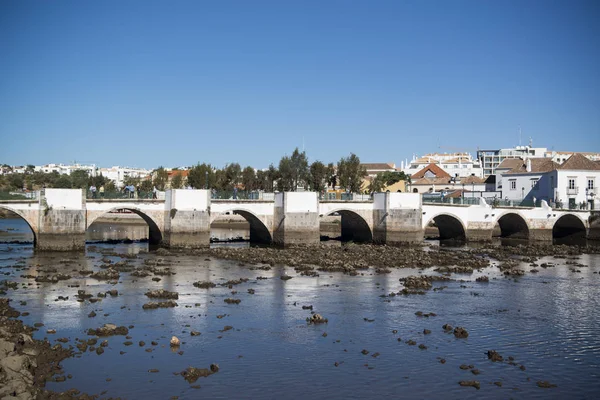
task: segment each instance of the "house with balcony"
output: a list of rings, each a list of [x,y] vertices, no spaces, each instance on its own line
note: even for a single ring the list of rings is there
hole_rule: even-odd
[[[557,184],[554,191],[554,198],[561,203],[563,207],[578,208],[582,205],[590,209],[597,209],[600,205],[600,192],[597,185],[600,184],[600,164],[596,162],[592,161],[583,154],[575,153],[555,170],[551,176]]]
[[[550,158],[529,158],[525,160],[521,159],[517,162],[513,160],[505,160],[499,166],[500,172],[497,176],[498,187],[504,199],[522,202],[545,200],[552,205],[564,208],[586,208],[597,209],[600,204],[597,186],[600,182],[600,164],[589,159],[584,155],[575,153],[566,160],[563,164],[559,165]],[[509,170],[505,170],[509,167],[513,167]]]

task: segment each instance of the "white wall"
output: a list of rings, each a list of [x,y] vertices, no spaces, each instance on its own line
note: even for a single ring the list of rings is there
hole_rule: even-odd
[[[538,200],[548,200],[552,198],[553,191],[551,185],[550,173],[540,174],[542,173],[533,173],[529,174],[516,174],[504,175],[502,178],[502,199],[517,200],[527,199],[532,200],[534,196]],[[537,186],[532,188],[532,180],[537,178]],[[515,181],[516,185],[515,190],[511,189],[511,181]]]
[[[53,209],[78,210],[83,210],[83,194],[82,189],[59,189],[47,188],[45,191],[45,197],[47,205]]]
[[[285,213],[304,212],[318,212],[318,200],[316,192],[285,192]]]
[[[207,210],[209,202],[210,191],[202,189],[200,190],[175,189],[167,191],[166,196],[167,197],[171,196],[170,207],[180,210]]]
[[[404,193],[392,192],[386,194],[389,196],[389,200],[388,205],[390,209],[396,209],[400,208],[411,209],[419,208],[421,204],[421,196],[417,193]]]
[[[569,198],[574,198],[577,205],[583,202],[587,202],[588,198],[586,195],[587,182],[588,178],[594,179],[594,185],[596,189],[596,193],[599,193],[598,187],[600,186],[600,171],[585,171],[563,170],[558,170],[557,173],[556,199],[562,201],[564,207],[568,207]],[[572,195],[567,194],[568,182],[570,178],[575,178],[575,185],[578,189],[576,195],[570,194]],[[600,203],[598,194],[594,198],[596,205]]]

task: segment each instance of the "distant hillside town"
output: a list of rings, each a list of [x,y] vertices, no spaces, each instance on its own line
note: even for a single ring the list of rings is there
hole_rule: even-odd
[[[331,198],[341,198],[344,193],[370,194],[381,191],[394,191],[420,193],[426,198],[442,201],[459,201],[482,197],[490,202],[501,201],[525,205],[539,205],[542,200],[555,206],[573,208],[598,208],[600,204],[597,186],[600,182],[600,152],[586,152],[552,151],[542,147],[534,147],[530,145],[504,149],[477,150],[475,156],[465,151],[446,153],[436,152],[412,157],[401,162],[399,167],[394,163],[362,163],[356,155],[343,158],[336,164],[317,161],[309,164],[305,153],[296,149],[292,155],[283,157],[277,167],[272,165],[267,169],[243,168],[235,162],[220,169],[207,164],[174,168],[147,169],[116,166],[106,168],[91,164],[57,164],[16,166],[0,165],[0,190],[32,191],[44,187],[100,187],[115,191],[135,187],[147,191],[175,188],[209,188],[214,190],[257,191],[311,190],[320,192]],[[70,180],[60,176],[69,176]]]

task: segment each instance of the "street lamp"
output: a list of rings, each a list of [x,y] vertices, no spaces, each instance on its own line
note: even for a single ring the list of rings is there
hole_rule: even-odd
[[[208,171],[205,171],[205,189],[208,189]]]

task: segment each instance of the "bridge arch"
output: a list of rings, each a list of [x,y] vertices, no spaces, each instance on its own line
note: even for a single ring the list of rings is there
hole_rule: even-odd
[[[273,241],[271,232],[264,221],[259,216],[247,209],[236,207],[233,208],[216,213],[211,213],[210,223],[212,224],[217,218],[224,215],[233,214],[240,215],[249,223],[250,237],[250,243],[258,243],[269,244]]]
[[[97,213],[93,215],[88,214],[86,225],[86,230],[99,218],[105,215],[114,211],[121,210],[127,210],[132,212],[136,214],[142,218],[147,224],[149,228],[148,240],[150,245],[160,245],[163,239],[163,232],[161,231],[159,223],[152,217],[143,211],[138,208],[134,206],[118,206],[109,209],[100,213]]]
[[[0,205],[0,209],[6,210],[11,212],[13,213],[25,221],[32,233],[33,237],[33,243],[34,247],[36,246],[37,242],[37,235],[38,237],[37,227],[34,220],[20,210],[15,209],[4,205]]]
[[[552,229],[552,235],[553,239],[559,239],[568,237],[570,238],[585,239],[587,236],[587,230],[585,224],[578,215],[571,214],[565,214],[558,218],[555,222]]]
[[[529,239],[529,226],[526,219],[519,213],[514,212],[506,212],[497,218],[495,228],[497,236],[499,230],[499,236],[503,238],[522,239]]]
[[[439,232],[439,240],[447,240],[466,241],[466,229],[462,220],[458,217],[450,213],[440,213],[430,219],[424,227],[428,227],[433,221],[435,224]]]
[[[369,224],[365,218],[355,211],[341,208],[330,211],[324,215],[329,216],[336,213],[341,216],[341,237],[342,241],[351,241],[364,243],[373,242],[373,233]]]

